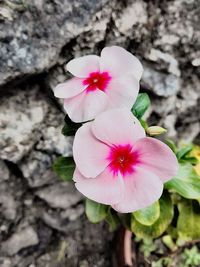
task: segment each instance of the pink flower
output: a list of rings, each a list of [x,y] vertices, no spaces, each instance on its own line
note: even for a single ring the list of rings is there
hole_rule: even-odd
[[[143,69],[141,64],[137,58],[123,48],[115,46],[107,47],[102,50],[100,57],[95,55],[89,55],[71,60],[67,65],[67,70],[76,77],[64,83],[57,85],[54,91],[55,96],[59,98],[64,98],[64,107],[69,116],[73,121],[78,122],[87,121],[93,119],[102,112],[108,109],[120,107],[126,107],[130,110],[137,97],[139,88],[139,81],[141,77]]]
[[[169,147],[160,141],[149,137],[145,137],[145,132],[140,123],[127,108],[123,108],[106,111],[99,115],[93,122],[89,122],[83,125],[77,132],[74,139],[73,152],[76,168],[74,175],[75,186],[80,192],[90,199],[103,204],[111,205],[116,210],[123,213],[132,212],[150,205],[159,199],[163,190],[163,184],[176,175],[178,167],[177,159]]]

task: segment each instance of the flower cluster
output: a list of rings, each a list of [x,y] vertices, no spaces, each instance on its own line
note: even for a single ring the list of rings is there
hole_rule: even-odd
[[[159,199],[163,190],[163,184],[176,175],[178,168],[178,163],[176,157],[169,147],[160,141],[150,137],[146,137],[145,131],[140,122],[130,111],[137,97],[139,89],[139,83],[142,73],[142,66],[138,59],[124,49],[116,46],[103,48],[100,57],[94,55],[90,55],[71,60],[67,65],[67,70],[72,73],[75,77],[65,83],[59,84],[54,90],[55,97],[64,98],[64,107],[71,120],[75,122],[86,122],[80,127],[76,133],[73,146],[73,155],[76,167],[73,177],[77,189],[88,198],[100,203],[112,206],[116,211],[124,213],[133,212],[139,209],[149,206]]]

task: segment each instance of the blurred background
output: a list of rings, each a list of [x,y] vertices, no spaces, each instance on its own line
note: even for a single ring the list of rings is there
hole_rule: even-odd
[[[65,64],[72,58],[90,54],[99,54],[104,46],[117,45],[122,46],[140,59],[144,67],[144,71],[141,83],[141,92],[148,92],[151,99],[151,107],[146,117],[150,125],[160,125],[168,129],[166,137],[188,143],[194,141],[198,144],[200,136],[200,0],[66,0],[26,0],[12,1],[0,0],[0,193],[0,267],[55,267],[59,266],[76,267],[112,267],[111,258],[113,246],[113,234],[109,232],[106,223],[94,225],[88,222],[84,214],[84,199],[74,188],[73,184],[61,182],[53,171],[51,166],[55,159],[62,155],[71,155],[72,138],[61,136],[60,131],[64,123],[64,114],[61,103],[54,99],[52,89],[59,83],[71,78],[64,68]]]

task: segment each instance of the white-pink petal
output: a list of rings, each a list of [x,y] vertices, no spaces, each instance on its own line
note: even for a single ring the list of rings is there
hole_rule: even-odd
[[[106,93],[109,98],[109,104],[108,109],[115,108],[125,107],[129,109],[131,109],[138,95],[139,89],[139,82],[134,76],[129,74],[130,75],[120,76],[121,77],[115,79],[111,79],[110,83],[106,89]]]
[[[82,174],[83,176],[88,177],[90,178],[95,177],[101,173],[108,166],[109,162],[107,159],[110,151],[110,148],[106,145],[100,142],[94,136],[91,131],[91,123],[89,122],[81,126],[76,133],[74,140],[73,147],[73,154],[76,165],[79,170]]]
[[[91,72],[99,72],[100,68],[99,62],[100,58],[99,56],[93,55],[89,55],[85,56],[73,59],[67,63],[66,68],[67,70],[75,76],[81,78],[87,78]]]
[[[108,98],[106,94],[98,89],[94,91],[86,92],[87,89],[75,97],[69,98],[64,100],[64,107],[71,120],[75,122],[82,122],[94,119],[97,115],[106,110],[108,103]]]
[[[116,204],[116,203],[120,202],[124,195],[124,187],[122,177],[118,176],[113,177],[112,173],[110,172],[109,168],[107,168],[99,175],[95,178],[86,178],[82,175],[78,169],[77,167],[74,173],[74,177],[75,185],[78,190],[79,191],[88,198],[97,202],[108,205]]]
[[[55,97],[62,98],[70,98],[75,96],[79,94],[83,91],[84,91],[87,86],[83,84],[83,80],[85,79],[75,78],[74,78],[69,80],[64,83],[61,83],[56,86],[53,91],[54,91],[54,93]]]
[[[102,113],[98,116],[92,124],[92,130],[94,134],[100,141],[104,142],[109,145],[125,145],[129,144],[132,145],[140,138],[146,137],[145,136],[145,132],[143,128],[138,120],[128,109],[124,108],[120,108],[118,109],[112,109]]]
[[[124,48],[116,46],[110,46],[112,47],[107,47],[102,50],[100,60],[100,68],[101,72],[106,71],[113,77],[119,77],[126,74],[133,74],[137,80],[140,80],[141,76],[142,76],[143,68],[139,60],[129,52],[124,49]]]
[[[138,151],[138,155],[140,163],[140,166],[148,171],[155,173],[162,181],[164,183],[175,176],[178,170],[178,163],[177,159],[175,155],[167,145],[160,141],[154,138],[146,137],[148,138],[143,138],[137,141],[134,146],[133,149],[134,151]]]
[[[160,198],[163,190],[163,184],[159,178],[153,173],[144,169],[138,167],[134,168],[134,173],[130,175],[127,175],[124,179],[124,188],[125,192],[124,197],[121,202],[120,202],[111,206],[117,211],[122,213],[126,213],[133,212],[137,210],[141,209],[153,204],[155,202]]]

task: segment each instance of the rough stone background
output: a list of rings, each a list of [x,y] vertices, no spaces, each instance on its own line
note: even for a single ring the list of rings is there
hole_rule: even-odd
[[[52,95],[52,88],[58,83],[67,80],[70,76],[65,71],[64,67],[66,62],[74,57],[89,54],[98,54],[104,46],[120,45],[139,57],[145,67],[140,90],[149,93],[153,105],[147,115],[150,125],[160,124],[168,129],[167,137],[186,142],[199,141],[200,135],[200,0],[62,0],[27,0],[25,7],[21,8],[13,7],[10,1],[0,0],[0,160],[0,267],[65,267],[104,267],[111,266],[112,242],[113,235],[108,232],[107,224],[92,225],[85,218],[83,197],[75,190],[72,184],[62,183],[52,171],[51,165],[58,156],[71,154],[72,138],[64,138],[60,133],[64,117],[64,113],[60,104]]]

